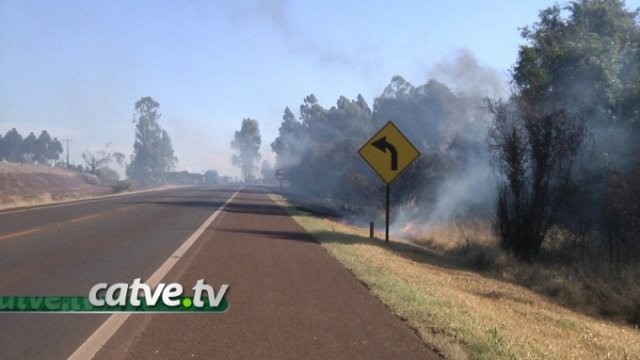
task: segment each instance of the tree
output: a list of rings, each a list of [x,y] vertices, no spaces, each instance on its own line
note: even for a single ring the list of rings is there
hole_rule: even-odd
[[[52,152],[52,148],[51,150],[53,140],[47,131],[43,130],[36,141],[35,144],[36,149],[35,154],[35,160],[41,163],[45,163],[49,158]]]
[[[626,203],[619,195],[626,192],[624,182],[615,179],[627,179],[638,166],[633,157],[640,149],[636,138],[640,127],[640,27],[637,20],[639,12],[626,10],[623,0],[580,0],[569,3],[564,9],[556,5],[541,11],[538,23],[523,29],[522,34],[527,43],[521,47],[512,74],[516,92],[515,99],[518,108],[523,152],[532,154],[536,147],[552,152],[550,160],[563,155],[554,153],[553,144],[533,143],[537,136],[524,126],[533,126],[533,119],[550,119],[552,131],[570,131],[563,136],[570,136],[572,126],[567,129],[555,122],[571,119],[581,124],[590,141],[582,141],[583,147],[576,152],[585,154],[584,159],[570,168],[574,185],[583,184],[581,199],[564,197],[563,205],[571,205],[573,210],[553,220],[555,224],[570,229],[577,224],[588,224],[598,234],[606,234],[610,255],[615,241],[612,237],[625,225],[619,221],[622,217],[610,215],[621,211],[619,207]],[[533,172],[525,172],[524,178],[529,181],[535,180]],[[574,163],[572,151],[569,157],[558,161]],[[504,214],[506,200],[502,199],[502,210]]]
[[[127,172],[128,176],[144,185],[148,184],[159,183],[163,181],[166,173],[174,166],[177,160],[175,156],[169,135],[160,126],[158,122],[160,117],[159,108],[159,103],[155,101],[150,97],[143,97],[135,103],[135,112],[133,122],[136,126],[134,147],[134,151],[131,158],[131,162],[127,168]]]
[[[38,153],[37,144],[37,139],[34,133],[32,131],[27,137],[23,139],[22,146],[23,160],[30,162],[37,160],[36,154]]]
[[[161,138],[159,156],[158,163],[167,171],[171,170],[175,165],[177,161],[177,157],[175,155],[170,136],[168,134],[165,130],[162,130],[162,134]]]
[[[522,36],[529,42],[520,48],[518,59],[513,70],[513,79],[524,105],[531,108],[528,112],[550,113],[559,109],[587,123],[601,152],[613,155],[612,159],[601,161],[614,161],[622,155],[623,147],[612,144],[606,134],[618,127],[638,126],[640,122],[640,34],[640,28],[637,21],[638,11],[628,11],[621,0],[581,0],[570,3],[565,9],[570,15],[563,18],[561,8],[557,5],[542,11],[536,25],[522,29]]]
[[[231,143],[231,147],[235,149],[238,152],[232,156],[232,163],[235,165],[240,167],[242,178],[245,182],[254,180],[254,172],[257,168],[257,163],[260,159],[259,149],[261,144],[261,137],[258,123],[255,119],[246,118],[243,119],[240,131],[236,131],[234,135],[234,139]]]
[[[52,139],[46,130],[43,130],[35,142],[35,150],[34,159],[38,162],[43,164],[52,162],[58,159],[63,150],[62,144],[56,139]]]
[[[119,164],[122,165],[124,158],[124,154],[115,151],[111,148],[111,144],[107,143],[104,149],[92,152],[86,150],[82,155],[84,161],[85,161],[88,171],[92,174],[97,175],[97,171],[110,163],[114,160]]]
[[[341,96],[333,107],[327,109],[320,105],[316,97],[312,94],[305,98],[300,106],[300,122],[296,121],[291,111],[286,108],[279,135],[272,146],[277,156],[277,167],[285,170],[288,182],[296,189],[303,190],[309,194],[340,197],[338,193],[344,186],[344,182],[352,178],[345,173],[364,170],[364,165],[357,155],[357,149],[371,132],[371,111],[363,97],[359,96],[355,101]]]
[[[302,156],[307,145],[305,130],[302,125],[295,117],[289,107],[286,107],[282,118],[282,122],[279,131],[279,135],[271,145],[272,151],[276,153],[278,167],[286,167],[298,164]]]
[[[49,147],[48,159],[54,162],[59,159],[60,156],[64,151],[62,144],[58,139],[54,137]]]
[[[15,128],[13,128],[6,133],[3,140],[4,152],[4,157],[7,161],[12,162],[21,162],[23,157],[21,156],[23,155],[22,148],[23,138]]]
[[[537,256],[549,229],[558,223],[558,216],[573,192],[572,172],[581,146],[584,134],[584,126],[564,112],[558,111],[542,116],[525,112],[514,103],[498,103],[489,103],[489,108],[494,117],[494,123],[489,135],[490,143],[497,167],[503,176],[503,181],[499,184],[495,226],[503,248],[510,251],[523,260],[532,260]]]

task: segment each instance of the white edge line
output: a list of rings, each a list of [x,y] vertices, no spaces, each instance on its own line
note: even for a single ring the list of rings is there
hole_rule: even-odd
[[[129,317],[132,313],[118,313],[111,315],[79,348],[67,359],[71,360],[82,359],[92,359],[104,345],[117,331]],[[242,186],[196,230],[149,278],[146,283],[154,289],[160,281],[173,267],[177,262],[195,242],[242,189]]]
[[[94,197],[90,197],[78,199],[72,199],[52,202],[50,203],[37,203],[29,205],[3,208],[0,208],[0,215],[32,211],[55,208],[73,205],[97,202],[114,198],[130,197],[133,196],[153,192],[180,189],[194,187],[194,185],[184,185],[175,187],[143,190],[139,190],[127,193],[111,194],[103,195]]]

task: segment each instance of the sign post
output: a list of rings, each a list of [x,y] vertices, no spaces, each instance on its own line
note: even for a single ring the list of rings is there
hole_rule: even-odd
[[[385,241],[389,242],[389,224],[390,202],[390,184],[412,163],[420,156],[420,153],[415,147],[395,125],[393,122],[389,121],[386,125],[381,128],[372,138],[359,149],[358,153],[373,169],[382,179],[386,185],[386,198]]]
[[[386,185],[386,204],[385,233],[385,242],[389,242],[389,227],[390,207],[390,185],[388,182]]]

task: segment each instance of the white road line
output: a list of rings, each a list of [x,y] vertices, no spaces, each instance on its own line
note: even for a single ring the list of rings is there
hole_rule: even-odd
[[[69,220],[69,222],[74,223],[75,223],[91,219],[99,217],[103,215],[105,213],[96,213],[98,214],[94,214],[85,216],[78,218],[74,218],[76,219]]]
[[[15,237],[26,235],[34,233],[41,231],[41,229],[39,228],[35,228],[33,229],[28,230],[17,232],[16,232],[0,236],[0,240],[3,240]]]
[[[185,186],[179,186],[175,187],[136,191],[132,193],[110,194],[101,196],[78,199],[59,201],[54,202],[29,205],[23,207],[21,206],[14,210],[11,208],[0,209],[0,215],[47,209],[62,207],[73,205],[97,202],[114,198],[119,198],[130,197],[142,194],[153,192],[172,190],[193,187],[192,185],[187,185]]]
[[[123,313],[121,314],[113,314],[71,355],[68,359],[72,360],[81,359],[92,359],[104,345],[117,331],[129,317],[132,313]],[[177,262],[187,251],[242,189],[241,187],[197,229],[148,279],[146,283],[154,289],[164,276],[174,267]]]

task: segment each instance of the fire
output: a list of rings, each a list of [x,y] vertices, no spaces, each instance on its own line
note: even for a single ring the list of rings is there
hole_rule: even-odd
[[[409,222],[400,230],[404,233],[410,233],[412,230],[414,226],[415,221],[411,221]]]

